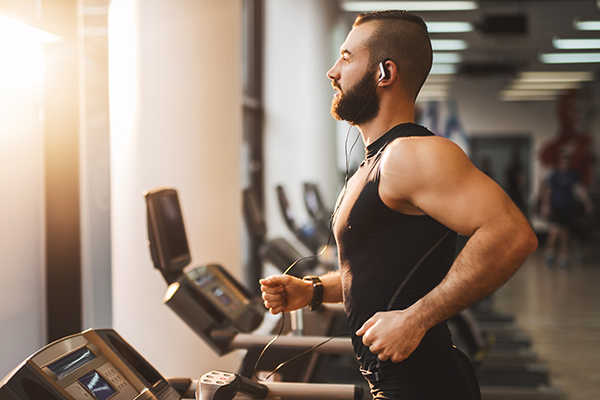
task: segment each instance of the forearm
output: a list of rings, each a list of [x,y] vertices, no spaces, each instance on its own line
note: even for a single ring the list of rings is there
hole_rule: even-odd
[[[505,230],[501,236],[497,231],[491,232],[479,230],[472,236],[463,250],[459,255],[444,280],[428,294],[409,308],[425,329],[429,329],[438,323],[447,319],[492,293],[510,278],[537,246],[537,240],[532,230],[528,226],[518,231],[512,230]]]

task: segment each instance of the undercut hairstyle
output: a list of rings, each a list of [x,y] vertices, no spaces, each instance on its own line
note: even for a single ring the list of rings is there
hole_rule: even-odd
[[[407,93],[415,100],[431,69],[433,57],[431,43],[425,22],[418,16],[410,12],[402,10],[385,10],[359,14],[352,26],[356,26],[368,23],[374,23],[374,32],[367,41],[367,45],[370,51],[370,61],[374,66],[388,58],[395,63],[398,70],[399,78]]]

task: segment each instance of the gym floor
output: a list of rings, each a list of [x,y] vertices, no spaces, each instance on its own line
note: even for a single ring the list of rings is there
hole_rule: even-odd
[[[495,295],[495,308],[499,311],[515,315],[519,326],[532,338],[533,350],[538,354],[540,361],[550,368],[552,383],[563,391],[567,400],[587,400],[600,398],[600,259],[596,257],[575,261],[566,272],[557,267],[549,268],[544,261],[542,249],[538,249],[521,268]]]

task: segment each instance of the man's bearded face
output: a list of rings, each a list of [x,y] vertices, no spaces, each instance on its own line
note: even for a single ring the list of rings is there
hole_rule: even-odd
[[[367,70],[360,80],[346,91],[343,91],[339,83],[335,80],[332,84],[338,91],[338,95],[332,99],[331,113],[334,118],[340,121],[344,120],[353,125],[358,125],[372,120],[378,115],[380,107],[379,103],[379,99],[376,95],[376,91],[377,85],[373,78],[374,70]]]

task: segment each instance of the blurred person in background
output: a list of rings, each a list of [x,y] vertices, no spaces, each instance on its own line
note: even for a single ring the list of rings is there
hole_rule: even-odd
[[[542,215],[549,219],[551,226],[546,244],[545,257],[548,266],[553,266],[555,261],[555,249],[558,240],[558,261],[561,268],[565,271],[569,265],[569,246],[570,234],[577,216],[578,206],[577,196],[583,204],[586,214],[591,215],[593,211],[592,203],[578,173],[571,168],[571,158],[568,150],[562,149],[557,168],[551,172],[543,183],[542,190]]]

